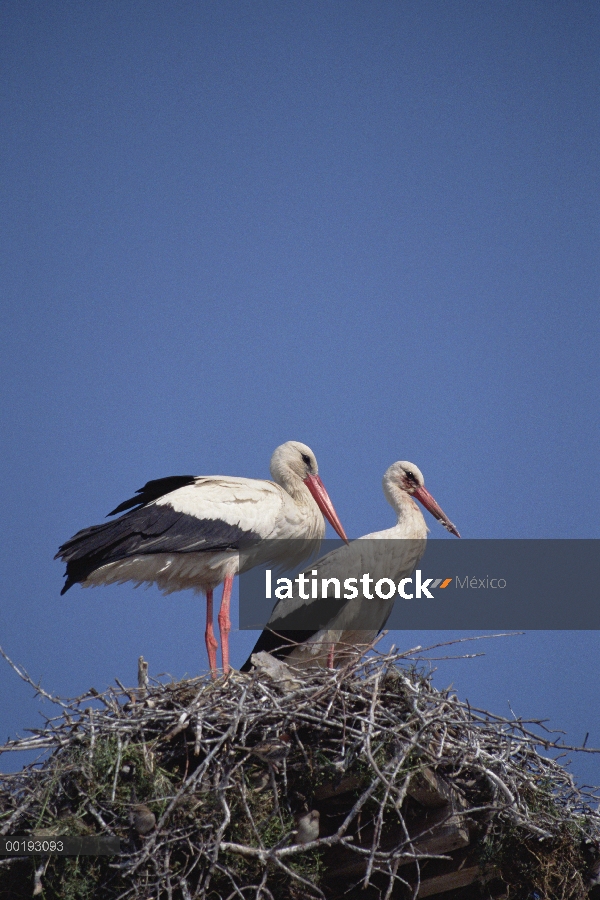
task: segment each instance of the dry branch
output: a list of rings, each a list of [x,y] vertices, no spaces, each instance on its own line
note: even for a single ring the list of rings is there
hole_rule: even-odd
[[[542,896],[587,897],[586,870],[600,854],[600,819],[597,795],[578,789],[563,765],[545,754],[570,749],[539,722],[496,716],[463,703],[451,691],[439,691],[408,659],[413,652],[376,654],[338,670],[315,671],[298,677],[268,677],[269,662],[251,676],[234,673],[216,683],[203,678],[168,684],[148,683],[146,662],[141,659],[138,687],[93,691],[72,700],[59,699],[41,689],[21,668],[11,663],[17,674],[59,709],[30,737],[9,741],[0,752],[29,749],[47,750],[46,758],[14,774],[0,776],[0,833],[116,834],[122,842],[119,856],[102,858],[51,859],[43,869],[31,859],[0,862],[0,896],[6,882],[15,898],[30,896],[33,886],[47,898],[63,897],[70,878],[79,878],[76,896],[115,900],[240,898],[247,900],[342,897],[359,888],[364,899],[428,896],[494,877],[513,885],[513,898],[536,890]],[[317,840],[295,845],[295,817],[313,809],[320,811],[321,832]],[[133,799],[147,806],[157,826],[142,836],[131,825]],[[89,878],[89,893],[81,885]]]

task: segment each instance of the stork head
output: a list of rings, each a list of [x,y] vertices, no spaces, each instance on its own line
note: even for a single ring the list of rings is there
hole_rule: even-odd
[[[383,487],[384,493],[391,505],[395,507],[394,496],[398,489],[417,499],[430,513],[436,517],[449,532],[460,538],[459,532],[424,486],[424,479],[422,473],[416,465],[407,461],[398,461],[388,468],[383,479]]]
[[[270,469],[272,476],[278,483],[283,484],[283,480],[292,473],[303,481],[308,475],[318,475],[318,465],[313,451],[305,444],[295,441],[289,441],[277,447],[271,458]]]
[[[305,444],[295,441],[289,441],[276,448],[271,458],[270,471],[274,480],[294,496],[299,482],[303,483],[311,494],[322,514],[330,523],[340,537],[347,543],[347,537],[327,492],[318,474],[318,465],[313,451]]]

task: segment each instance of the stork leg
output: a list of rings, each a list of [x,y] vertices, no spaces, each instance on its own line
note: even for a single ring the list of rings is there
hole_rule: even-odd
[[[336,644],[332,643],[329,649],[327,661],[327,666],[330,670],[334,668],[334,657],[335,645]]]
[[[207,609],[206,622],[205,639],[211,674],[213,678],[217,678],[217,668],[216,653],[218,645],[214,635],[213,624],[213,593],[212,589],[206,592]]]
[[[224,582],[223,594],[218,619],[221,642],[223,673],[226,674],[230,671],[229,660],[229,634],[231,629],[230,614],[230,605],[231,593],[234,575],[226,575]]]

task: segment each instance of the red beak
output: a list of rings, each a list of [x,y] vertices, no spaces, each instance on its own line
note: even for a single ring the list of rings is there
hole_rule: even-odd
[[[411,494],[420,501],[425,508],[434,516],[438,519],[449,532],[460,538],[460,534],[452,522],[448,518],[437,503],[430,493],[422,486],[415,489]]]
[[[322,513],[342,539],[348,544],[348,540],[342,525],[339,519],[323,483],[318,475],[308,475],[304,480],[304,484],[306,485]]]

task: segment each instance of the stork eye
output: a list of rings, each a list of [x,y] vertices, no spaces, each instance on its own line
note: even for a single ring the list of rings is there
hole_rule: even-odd
[[[406,475],[407,479],[411,482],[416,484],[417,482],[416,478],[412,472],[408,471],[407,470]]]
[[[308,468],[311,468],[312,466],[311,460],[309,456],[305,454],[302,454],[302,459],[305,464]]]

